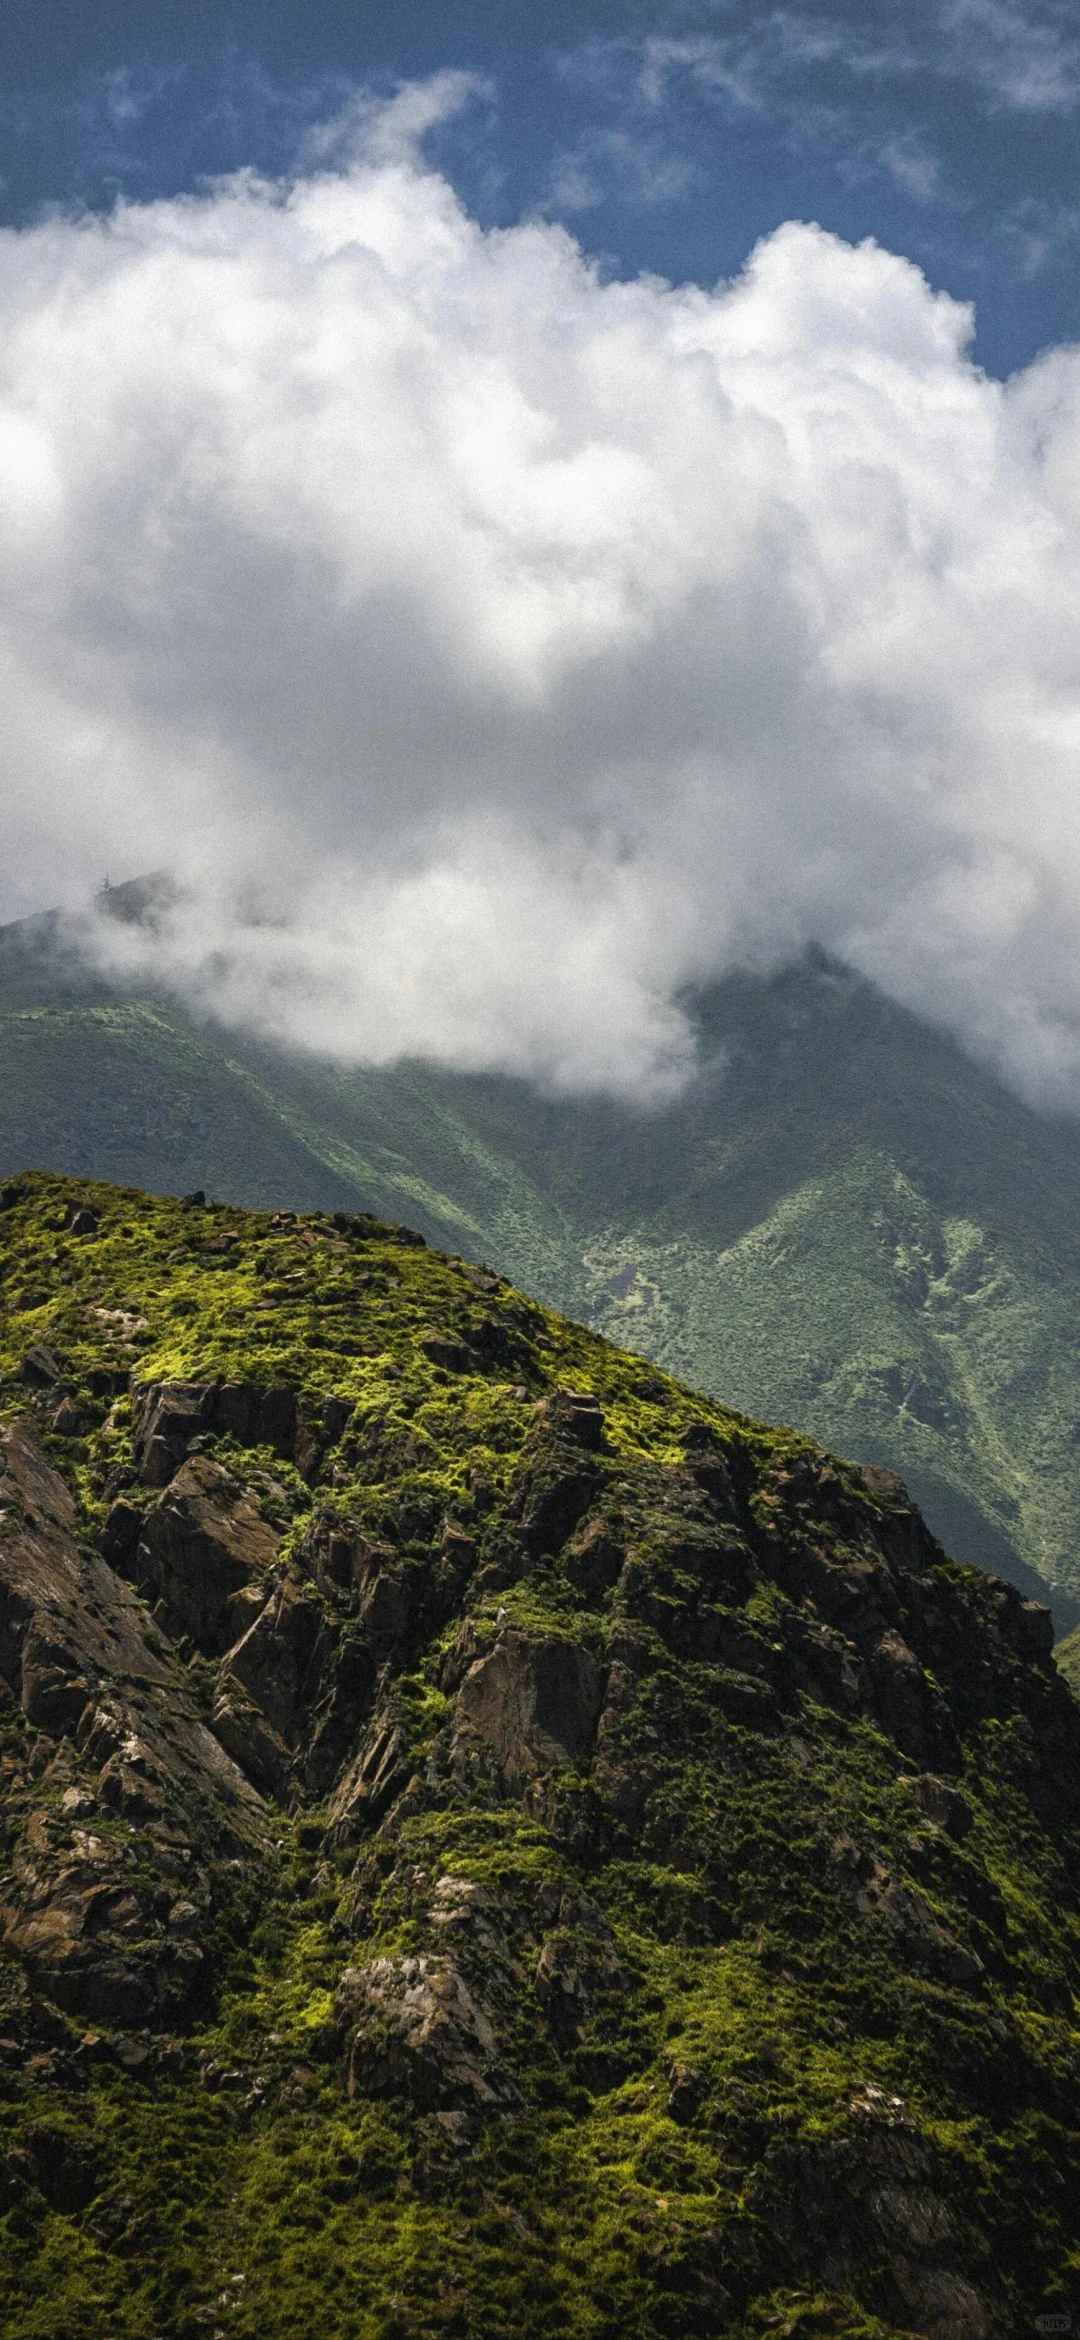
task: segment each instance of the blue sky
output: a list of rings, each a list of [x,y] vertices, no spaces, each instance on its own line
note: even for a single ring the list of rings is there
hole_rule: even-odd
[[[977,305],[977,356],[992,373],[1005,374],[1045,347],[1080,336],[1080,192],[1077,187],[1080,30],[1075,9],[1046,0],[873,0],[778,7],[692,0],[686,5],[511,6],[491,0],[431,0],[218,4],[153,0],[9,0],[0,15],[0,208],[7,223],[24,225],[50,203],[99,205],[180,192],[245,164],[273,173],[291,168],[312,125],[337,112],[358,83],[379,91],[450,65],[478,77],[475,100],[432,137],[427,148],[483,224],[511,224],[534,213],[560,220],[615,274],[648,270],[709,285],[737,270],[755,240],[789,218],[815,220],[851,241],[869,236],[917,261],[933,284]]]

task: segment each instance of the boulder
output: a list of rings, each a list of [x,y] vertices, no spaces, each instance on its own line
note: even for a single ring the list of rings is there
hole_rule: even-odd
[[[865,1651],[871,1684],[870,1708],[874,1718],[914,1761],[950,1761],[955,1754],[956,1734],[945,1702],[934,1689],[910,1645],[894,1627],[887,1627]]]
[[[213,1412],[213,1428],[232,1436],[241,1444],[249,1446],[267,1445],[287,1460],[293,1454],[297,1429],[297,1403],[295,1393],[284,1385],[266,1385],[244,1382],[221,1384],[216,1391]]]
[[[17,1860],[13,1884],[0,1901],[0,1926],[7,1951],[19,1957],[35,1981],[68,2013],[106,2023],[137,2024],[165,2015],[174,2016],[189,2003],[203,1981],[203,1955],[194,1943],[166,1943],[102,1839],[88,1838],[83,1856],[44,1863],[41,1858]]]
[[[919,1809],[932,1824],[960,1842],[969,1834],[974,1822],[971,1807],[964,1795],[954,1786],[931,1774],[923,1774],[912,1783],[912,1792]]]
[[[347,1970],[342,1977],[335,2013],[351,2030],[346,2084],[350,2096],[404,2096],[420,2109],[453,2108],[492,2111],[519,2102],[517,2090],[497,2068],[495,2027],[450,1957],[414,1956],[377,1958],[364,1968]]]
[[[72,1638],[43,1611],[33,1614],[22,1641],[20,1675],[20,1703],[30,1724],[56,1738],[73,1734],[90,1696],[91,1680],[81,1666]]]
[[[567,1548],[565,1564],[567,1576],[576,1589],[593,1605],[598,1605],[617,1582],[626,1556],[605,1518],[598,1517],[589,1520],[579,1527]]]
[[[533,1558],[559,1550],[596,1499],[599,1484],[596,1471],[586,1456],[577,1457],[572,1450],[526,1449],[513,1491],[513,1500],[526,1550]],[[514,1581],[511,1574],[504,1581]]]
[[[352,1418],[355,1410],[355,1399],[338,1394],[331,1394],[324,1401],[321,1417],[321,1426],[329,1442],[334,1445],[339,1441]]]
[[[143,1524],[143,1514],[136,1506],[121,1498],[112,1505],[106,1518],[102,1535],[102,1554],[111,1567],[124,1575],[131,1575]]]
[[[593,1394],[560,1387],[538,1402],[535,1411],[536,1426],[561,1438],[565,1438],[589,1452],[602,1452],[606,1446],[603,1414],[599,1399]]]
[[[711,1426],[701,1421],[689,1425],[684,1434],[684,1452],[690,1476],[697,1488],[732,1522],[740,1519],[741,1511],[733,1481],[729,1462]]]
[[[1024,1597],[1013,1585],[1000,1578],[990,1578],[996,1597],[1000,1629],[1007,1644],[1024,1662],[1051,1666],[1054,1641],[1053,1613],[1049,1607]]]
[[[916,2331],[927,2340],[998,2340],[1015,2327],[1001,2300],[990,2301],[966,2268],[964,2240],[937,2181],[934,2143],[922,2133],[905,2102],[868,2083],[851,2099],[840,2131],[828,2140],[779,2147],[764,2163],[748,2194],[751,2209],[771,2234],[778,2280],[805,2281],[809,2269],[841,2291],[854,2284],[871,2251],[876,2262],[875,2301],[890,2325]]]
[[[446,1334],[432,1331],[417,1336],[417,1347],[429,1362],[447,1372],[464,1373],[470,1369],[471,1354],[467,1344]]]
[[[510,1515],[518,1522],[526,1551],[534,1557],[558,1551],[595,1502],[603,1480],[599,1456],[606,1451],[603,1417],[598,1399],[589,1394],[559,1388],[535,1405],[532,1428],[523,1446],[510,1491]]]

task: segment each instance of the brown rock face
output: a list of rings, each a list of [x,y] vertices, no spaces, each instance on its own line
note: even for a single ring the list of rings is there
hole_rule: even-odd
[[[133,1569],[136,1584],[157,1608],[163,1628],[176,1637],[188,1635],[205,1654],[217,1654],[229,1648],[243,1611],[237,1597],[257,1592],[276,1557],[278,1539],[251,1497],[242,1491],[223,1467],[203,1454],[184,1462],[146,1518]]]
[[[294,1391],[277,1385],[166,1382],[133,1385],[136,1463],[146,1484],[165,1487],[186,1458],[195,1437],[210,1432],[229,1434],[245,1445],[268,1445],[277,1453],[290,1458],[294,1454],[297,1432],[297,1407]]]
[[[374,1667],[363,1649],[350,1650],[343,1664],[338,1626],[327,1618],[299,1572],[291,1568],[225,1657],[219,1670],[212,1723],[217,1736],[263,1792],[286,1797],[294,1755],[303,1747],[307,1774],[319,1774],[328,1739],[333,1743],[329,1761],[339,1761],[345,1740],[352,1739],[374,1682]]]
[[[830,2280],[842,2288],[850,2281],[871,2244],[881,2268],[881,2292],[891,2318],[931,2340],[1000,2340],[1013,2329],[1012,2319],[995,2310],[978,2286],[957,2268],[957,2223],[938,2187],[932,2153],[904,2102],[869,2084],[848,2105],[846,2128],[827,2145],[778,2154],[772,2171],[755,2191],[754,2209],[767,2220],[775,2240],[778,2264],[789,2276],[802,2269],[815,2251],[823,2259]]]
[[[146,1617],[134,1593],[101,1559],[81,1553],[74,1539],[75,1504],[25,1425],[16,1422],[0,1433],[0,1676],[40,1735],[40,1761],[69,1786],[58,1813],[36,1809],[20,1831],[17,1799],[8,1806],[15,1823],[10,1871],[0,1895],[0,1932],[37,1984],[66,2009],[102,2022],[133,2023],[174,2016],[201,1988],[203,1957],[197,1946],[170,1935],[144,1882],[133,1890],[126,1844],[135,1827],[148,1827],[163,1848],[173,1840],[185,1845],[192,1890],[206,1897],[203,1861],[223,1852],[242,1861],[260,1856],[267,1837],[259,1799],[197,1713],[182,1669],[148,1642]],[[162,1907],[175,1897],[163,1884]]]
[[[604,1446],[603,1416],[597,1401],[561,1389],[536,1405],[533,1430],[524,1444],[511,1493],[511,1504],[519,1522],[522,1541],[531,1555],[558,1550],[592,1505],[601,1484],[600,1456]]]
[[[940,1828],[957,1841],[962,1841],[969,1835],[973,1825],[973,1814],[967,1799],[955,1786],[929,1773],[914,1781],[912,1791],[919,1809],[934,1826]]]
[[[172,1382],[132,1388],[136,1461],[141,1477],[150,1486],[165,1486],[183,1461],[195,1436],[211,1426],[214,1390],[202,1384]]]
[[[583,1760],[592,1747],[601,1700],[601,1674],[595,1660],[585,1648],[552,1637],[534,1641],[517,1632],[507,1632],[491,1654],[473,1663],[458,1694],[459,1732],[472,1733],[486,1741],[496,1755],[509,1788],[519,1793],[551,1768]]]
[[[572,1584],[592,1602],[598,1604],[618,1580],[626,1555],[604,1519],[595,1519],[586,1523],[573,1538],[567,1549],[565,1569]]]
[[[339,1841],[349,1841],[361,1827],[380,1820],[408,1783],[413,1770],[407,1738],[400,1726],[384,1717],[378,1717],[358,1756],[340,1781],[329,1806],[328,1822]]]
[[[559,1388],[537,1404],[536,1415],[538,1426],[560,1438],[564,1438],[590,1452],[602,1452],[605,1446],[603,1413],[598,1399],[591,1393]]]
[[[348,2094],[405,2095],[422,2108],[487,2109],[516,2102],[518,2092],[497,2070],[495,2030],[486,2011],[475,1998],[452,1958],[422,1956],[377,1958],[364,1968],[345,1972],[339,1990],[338,2011],[353,2026],[348,2063]]]

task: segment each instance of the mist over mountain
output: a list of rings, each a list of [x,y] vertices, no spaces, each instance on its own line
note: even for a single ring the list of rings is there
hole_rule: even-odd
[[[792,1422],[859,1461],[888,1463],[907,1479],[948,1548],[1054,1600],[1060,1631],[1080,1622],[1080,1242],[1075,1203],[1076,1129],[1026,1106],[936,1030],[821,953],[774,977],[735,975],[685,1001],[698,1052],[697,1072],[674,1096],[646,1107],[599,1094],[562,1097],[508,1076],[458,1074],[418,1061],[350,1070],[196,1023],[174,996],[108,987],[63,945],[63,927],[45,919],[0,931],[0,1164],[29,1163],[264,1206],[376,1209],[479,1261],[749,1414]],[[145,891],[117,892],[113,911],[146,916]]]

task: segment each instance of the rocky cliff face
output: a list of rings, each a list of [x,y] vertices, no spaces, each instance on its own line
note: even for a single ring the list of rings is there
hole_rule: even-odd
[[[835,1463],[802,1438],[729,1415],[483,1274],[371,1219],[247,1215],[32,1175],[0,1189],[0,1734],[5,1832],[0,1890],[0,2303],[6,2332],[43,2335],[498,2335],[923,2334],[926,2340],[996,2340],[1075,2307],[1080,2286],[1080,1710],[1053,1667],[1048,1614],[996,1579],[949,1562],[892,1476]]]

